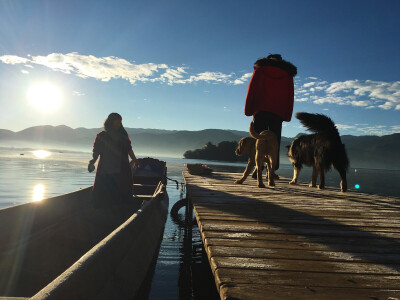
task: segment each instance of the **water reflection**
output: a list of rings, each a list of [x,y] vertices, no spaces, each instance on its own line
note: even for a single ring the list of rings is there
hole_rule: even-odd
[[[44,150],[36,150],[31,152],[35,155],[34,156],[40,159],[43,159],[49,157],[51,154],[51,152]]]
[[[215,285],[213,276],[197,225],[196,221],[193,215],[193,208],[190,202],[186,199],[182,199],[176,203],[175,210],[174,212],[174,206],[171,210],[171,217],[173,221],[183,233],[183,237],[182,244],[179,249],[180,253],[178,286],[179,288],[179,299],[184,300],[207,299],[211,300],[220,298]],[[184,215],[178,212],[181,211]]]
[[[39,201],[43,200],[45,191],[45,188],[43,184],[36,184],[33,191],[33,201]]]

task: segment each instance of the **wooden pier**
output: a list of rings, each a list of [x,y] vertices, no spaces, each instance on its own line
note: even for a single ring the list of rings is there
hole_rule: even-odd
[[[242,185],[234,184],[241,174],[233,173],[218,173],[205,177],[184,173],[188,197],[192,202],[204,245],[221,299],[400,299],[400,199],[352,192],[343,193],[337,188],[328,187],[324,190],[309,188],[307,184],[289,185],[287,179],[276,181],[276,187],[260,189],[256,185],[256,181],[250,178]]]

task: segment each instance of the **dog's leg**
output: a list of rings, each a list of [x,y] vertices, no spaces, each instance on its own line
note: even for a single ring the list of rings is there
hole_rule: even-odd
[[[325,170],[324,168],[320,168],[319,173],[320,171],[320,183],[318,187],[318,189],[324,189],[325,187]]]
[[[338,170],[341,177],[341,181],[340,184],[341,190],[342,192],[346,192],[347,190],[347,184],[346,171],[343,169],[339,170]]]
[[[257,170],[256,168],[252,174],[252,178],[254,179],[257,179]],[[264,169],[264,163],[262,166],[262,172]]]
[[[268,181],[268,185],[271,186],[275,186],[274,177],[274,165],[271,163],[270,158],[271,157],[267,157],[266,162],[267,167]]]
[[[316,183],[318,175],[318,173],[317,169],[315,165],[313,165],[312,177],[311,181],[309,185],[309,187],[316,187]]]
[[[293,163],[294,172],[293,177],[293,179],[288,183],[291,184],[297,184],[298,178],[301,168],[302,167],[300,167]]]
[[[261,151],[257,151],[256,154],[256,158],[257,176],[258,186],[259,188],[263,188],[266,186],[263,184],[262,175],[262,166],[264,159],[264,155],[261,154]]]
[[[255,165],[255,163],[254,159],[249,157],[247,166],[241,178],[240,179],[235,181],[236,184],[242,184],[246,179],[250,173],[253,169]]]

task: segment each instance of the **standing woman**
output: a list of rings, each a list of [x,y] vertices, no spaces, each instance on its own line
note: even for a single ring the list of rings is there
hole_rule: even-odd
[[[104,130],[97,134],[93,147],[93,159],[89,161],[88,169],[91,173],[94,169],[94,164],[98,158],[100,156],[93,189],[93,195],[95,206],[99,207],[107,203],[125,203],[132,200],[133,190],[133,179],[131,167],[128,156],[131,157],[134,167],[138,167],[139,163],[134,154],[128,134],[122,125],[122,117],[117,113],[111,113],[104,122]]]
[[[270,130],[276,134],[278,141],[278,147],[280,147],[282,126],[283,121],[289,122],[292,116],[294,99],[294,87],[293,78],[297,73],[297,68],[291,63],[282,59],[281,54],[272,54],[266,57],[258,59],[254,64],[254,71],[249,84],[245,105],[245,116],[253,116],[254,130],[258,133],[264,130]],[[278,154],[276,170],[279,168],[279,149]]]

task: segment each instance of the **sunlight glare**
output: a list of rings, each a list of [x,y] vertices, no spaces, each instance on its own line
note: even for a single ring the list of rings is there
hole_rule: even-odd
[[[28,98],[31,103],[38,109],[43,112],[48,112],[53,111],[58,108],[61,102],[61,92],[57,87],[47,82],[45,83],[39,83],[31,86],[28,91]]]
[[[51,152],[43,150],[34,150],[36,151],[32,151],[32,152],[37,158],[42,159],[49,157],[51,154]]]
[[[38,184],[34,187],[33,194],[33,201],[39,201],[43,200],[45,189],[43,184]]]

